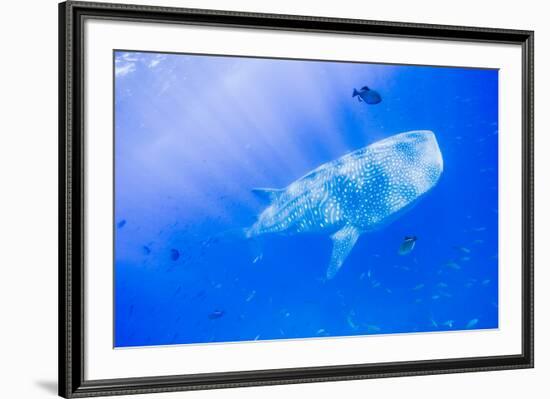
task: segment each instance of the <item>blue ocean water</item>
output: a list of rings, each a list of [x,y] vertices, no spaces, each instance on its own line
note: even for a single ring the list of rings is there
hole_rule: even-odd
[[[114,55],[115,84],[115,347],[324,337],[498,328],[498,70],[248,58],[116,51]],[[445,166],[438,184],[420,200],[414,208],[383,229],[362,235],[334,279],[325,279],[333,245],[327,234],[265,235],[259,244],[241,237],[237,232],[252,225],[267,203],[251,192],[256,187],[283,188],[325,162],[392,135],[413,130],[432,130],[436,135]],[[378,104],[361,103],[351,94],[365,85],[378,92],[383,100]],[[412,252],[404,255],[397,253],[406,236],[418,237]]]

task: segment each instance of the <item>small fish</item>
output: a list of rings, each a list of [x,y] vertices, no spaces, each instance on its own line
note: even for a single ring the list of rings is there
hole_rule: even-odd
[[[379,93],[373,90],[366,86],[363,86],[359,91],[354,88],[353,92],[352,97],[358,97],[358,101],[361,102],[365,102],[366,104],[370,104],[372,105],[380,103],[382,99]]]
[[[373,332],[380,332],[381,330],[381,328],[379,326],[375,325],[367,325],[367,331],[372,333]]]
[[[357,330],[359,326],[356,324],[355,323],[352,318],[354,315],[351,311],[347,318],[347,322],[351,329],[356,330]]]
[[[399,251],[398,250],[399,255],[406,255],[408,254],[414,249],[417,238],[416,236],[406,236],[400,246]]]
[[[422,284],[417,284],[414,288],[413,286],[413,290],[415,290],[416,291],[421,289],[424,288],[425,284],[421,283]]]
[[[170,259],[173,261],[177,261],[180,257],[180,252],[176,249],[171,249],[170,252]]]
[[[359,278],[361,280],[363,280],[366,274],[364,272],[362,273],[361,274]]]
[[[445,264],[445,266],[446,266],[453,269],[457,270],[461,269],[460,264],[459,266],[456,262],[450,261]]]
[[[448,327],[448,328],[452,328],[454,323],[454,320],[448,320],[444,322],[443,321],[442,325]]]
[[[255,341],[259,340],[260,336],[260,334],[259,334],[254,338],[254,342]]]
[[[203,247],[208,247],[215,243],[219,242],[220,238],[218,237],[209,237],[201,243]]]
[[[473,228],[472,231],[477,232],[481,232],[487,230],[487,228],[483,226],[481,227]]]
[[[217,319],[222,317],[225,313],[224,311],[220,310],[216,310],[214,311],[208,315],[208,318],[211,320]]]
[[[250,302],[254,297],[256,294],[256,290],[253,290],[246,299],[246,302]]]
[[[372,284],[372,288],[377,288],[382,284],[378,281],[374,281]]]
[[[434,300],[436,300],[440,298],[440,295],[436,295],[438,294],[432,296],[433,301]]]
[[[455,246],[456,249],[460,251],[468,254],[472,252],[471,251],[469,248],[461,246]]]
[[[471,258],[467,256],[464,256],[459,259],[462,261],[470,261]]]
[[[435,285],[439,288],[447,288],[448,286],[449,285],[443,282],[440,282]]]
[[[326,332],[326,330],[322,328],[320,328],[320,329],[316,331],[316,335],[318,335],[325,334]]]
[[[253,259],[252,263],[255,264],[259,261],[261,261],[263,257],[263,252],[262,254],[258,255]]]
[[[485,240],[477,239],[472,242],[475,244],[482,244],[485,242],[483,241]]]
[[[432,318],[430,318],[430,322],[432,326],[436,328],[438,327],[438,323]]]
[[[123,219],[117,223],[117,228],[119,228],[119,229],[125,226],[127,222],[125,221],[127,220]]]
[[[143,247],[142,245],[143,252],[144,250],[145,255],[149,255],[151,252],[151,248],[149,246],[145,245]]]
[[[471,319],[466,325],[466,328],[472,328],[478,324],[479,320],[477,318],[473,318],[475,319]]]
[[[490,279],[486,279],[482,281],[482,285],[486,286],[487,285],[489,284],[491,280]]]

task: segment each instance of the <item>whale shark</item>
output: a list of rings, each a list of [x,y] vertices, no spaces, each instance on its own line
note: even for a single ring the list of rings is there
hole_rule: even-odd
[[[414,206],[422,197],[436,185],[443,171],[443,159],[435,134],[425,130],[396,134],[373,143],[320,166],[281,189],[261,188],[252,190],[257,194],[268,199],[269,205],[262,211],[253,225],[245,230],[246,237],[253,238],[267,234],[291,235],[309,233],[321,233],[329,235],[333,243],[332,255],[326,273],[327,279],[332,279],[342,266],[361,234],[378,230],[388,225]]]

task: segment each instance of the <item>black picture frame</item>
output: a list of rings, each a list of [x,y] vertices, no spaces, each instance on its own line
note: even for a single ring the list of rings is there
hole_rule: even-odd
[[[534,32],[530,31],[453,26],[287,15],[262,14],[239,12],[68,1],[59,5],[59,395],[68,398],[221,388],[374,378],[526,368],[534,367],[534,263],[534,202],[534,129]],[[100,380],[85,380],[84,375],[84,211],[84,178],[83,71],[83,20],[88,17],[106,19],[174,23],[185,23],[314,32],[325,32],[410,38],[423,38],[495,43],[508,43],[520,45],[522,49],[522,334],[522,354],[518,355],[335,366],[181,375]]]

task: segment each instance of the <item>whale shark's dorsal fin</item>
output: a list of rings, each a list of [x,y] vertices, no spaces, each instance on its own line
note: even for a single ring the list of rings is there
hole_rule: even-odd
[[[361,233],[358,229],[351,225],[347,225],[332,235],[331,238],[333,241],[333,250],[329,266],[327,270],[327,279],[332,279],[336,274],[344,262],[346,258],[355,244]]]
[[[275,201],[284,191],[283,189],[261,188],[255,188],[251,191],[260,198],[268,201],[271,202]]]

